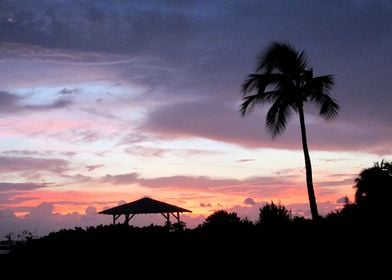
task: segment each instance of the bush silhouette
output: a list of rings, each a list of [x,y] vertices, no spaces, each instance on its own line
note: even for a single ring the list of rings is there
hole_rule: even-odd
[[[207,217],[204,223],[203,222],[203,227],[210,228],[218,229],[219,228],[225,228],[235,226],[237,226],[241,224],[241,220],[235,212],[228,212],[224,210],[218,210],[220,211],[215,211],[214,213]]]
[[[288,210],[283,206],[282,205],[271,202],[266,204],[261,208],[260,207],[259,218],[257,224],[260,225],[266,225],[270,226],[277,225],[282,225],[289,224],[292,220],[292,216],[290,211]]]

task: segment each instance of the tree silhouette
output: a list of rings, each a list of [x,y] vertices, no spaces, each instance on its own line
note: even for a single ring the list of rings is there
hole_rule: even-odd
[[[356,184],[353,186],[356,190],[355,195],[355,202],[351,203],[347,200],[343,208],[328,215],[327,219],[333,222],[353,223],[358,224],[369,223],[382,225],[383,224],[390,225],[391,220],[390,213],[390,199],[392,195],[392,162],[387,162],[383,160],[380,163],[376,162],[373,167],[363,169],[355,180]]]
[[[320,108],[319,114],[326,119],[332,119],[336,117],[338,113],[339,107],[335,100],[329,96],[329,92],[333,85],[333,76],[329,75],[313,77],[313,69],[308,67],[308,60],[303,50],[299,52],[290,45],[285,43],[276,42],[271,44],[259,59],[257,63],[256,73],[249,75],[242,85],[243,99],[241,106],[241,113],[243,116],[252,112],[255,107],[267,103],[272,103],[266,117],[266,127],[273,137],[277,136],[285,130],[288,119],[293,111],[299,115],[306,172],[307,189],[312,217],[314,219],[318,217],[318,213],[316,199],[313,185],[311,161],[308,148],[304,114],[304,103],[311,102],[317,104]]]
[[[291,222],[292,218],[291,212],[288,210],[283,206],[279,204],[275,204],[272,202],[265,204],[261,209],[260,207],[259,218],[257,224],[260,225],[282,225],[287,224]]]
[[[355,197],[355,201],[358,206],[366,208],[377,209],[384,207],[389,204],[392,194],[392,162],[385,162],[384,160],[379,163],[375,163],[373,167],[367,168],[363,170],[355,180],[356,183],[354,187],[356,190]]]
[[[203,226],[209,228],[224,228],[234,226],[241,224],[241,220],[235,212],[228,212],[224,210],[218,210],[220,211],[215,211],[214,213],[207,217],[205,221],[203,222]]]

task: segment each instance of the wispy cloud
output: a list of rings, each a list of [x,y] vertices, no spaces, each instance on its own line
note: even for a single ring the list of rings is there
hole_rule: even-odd
[[[90,172],[105,166],[104,164],[98,164],[94,165],[88,165],[84,167],[86,168],[88,172]]]

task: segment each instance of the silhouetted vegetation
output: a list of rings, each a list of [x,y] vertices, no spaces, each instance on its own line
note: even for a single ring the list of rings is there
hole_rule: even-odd
[[[390,200],[392,195],[392,162],[383,161],[375,163],[373,167],[366,168],[362,171],[355,180],[354,190],[356,190],[354,203],[347,202],[342,210],[329,214],[328,218],[340,222],[354,224],[376,224],[379,226],[392,226],[391,204]]]
[[[208,216],[203,224],[204,227],[225,227],[230,226],[237,225],[241,223],[241,220],[235,212],[228,212],[224,210],[219,210]]]
[[[290,224],[292,221],[292,215],[290,211],[288,210],[283,206],[282,205],[271,202],[266,204],[261,208],[260,209],[259,218],[257,222],[258,225],[267,226],[280,226]]]

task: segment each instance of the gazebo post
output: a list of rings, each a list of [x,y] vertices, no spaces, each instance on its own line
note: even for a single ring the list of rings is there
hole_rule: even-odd
[[[128,214],[124,214],[125,216],[124,224],[129,225],[129,221],[137,214],[131,214],[133,215]]]
[[[116,223],[116,220],[122,215],[120,214],[113,214],[113,225],[117,224]]]

